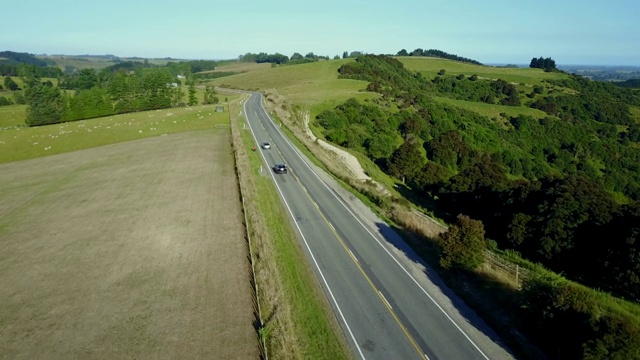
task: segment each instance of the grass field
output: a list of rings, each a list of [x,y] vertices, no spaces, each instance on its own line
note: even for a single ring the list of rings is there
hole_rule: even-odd
[[[180,132],[213,128],[217,125],[222,126],[229,123],[229,114],[225,105],[225,112],[216,113],[214,105],[203,106],[199,105],[194,107],[167,109],[126,114],[38,127],[6,128],[0,128],[0,163],[4,163],[83,149],[120,142],[128,141]],[[15,120],[6,120],[0,107],[0,124],[10,123]],[[12,116],[19,117],[19,111],[9,113],[8,119],[13,119]],[[232,98],[238,95],[228,95]]]
[[[560,73],[547,73],[540,69],[524,68],[503,68],[477,65],[437,58],[427,57],[395,57],[401,61],[408,70],[421,72],[426,78],[434,78],[441,69],[446,69],[446,74],[455,75],[462,74],[469,76],[475,74],[480,78],[499,79],[518,84],[522,83],[534,85],[541,84],[541,80],[554,79],[561,79],[568,76]]]
[[[170,359],[183,358],[256,359],[258,351],[246,257],[246,243],[228,127],[161,136],[35,159],[0,165],[0,304],[0,358],[12,359]]]
[[[456,106],[457,107],[475,112],[481,115],[494,119],[500,119],[502,118],[500,114],[503,113],[511,117],[515,117],[521,114],[528,115],[538,119],[549,116],[546,113],[540,110],[531,108],[524,106],[515,107],[513,106],[508,106],[478,102],[467,101],[441,97],[435,97],[434,99],[440,102]]]
[[[11,105],[7,106],[0,106],[0,129],[3,129],[7,127],[24,126],[26,117],[26,105]]]
[[[260,90],[273,89],[286,99],[288,103],[304,107],[309,109],[315,106],[325,106],[340,103],[352,96],[361,99],[374,97],[374,94],[361,92],[366,86],[368,82],[344,79],[338,79],[338,68],[343,64],[354,59],[334,60],[295,65],[281,66],[273,68],[269,67],[244,73],[213,80],[212,83],[219,86],[251,90]]]

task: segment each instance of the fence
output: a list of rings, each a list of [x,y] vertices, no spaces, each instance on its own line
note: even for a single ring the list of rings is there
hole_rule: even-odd
[[[490,270],[493,274],[506,280],[514,284],[519,288],[521,288],[524,282],[530,276],[529,270],[502,258],[492,252],[487,250],[485,253],[485,262],[483,265],[486,270]]]

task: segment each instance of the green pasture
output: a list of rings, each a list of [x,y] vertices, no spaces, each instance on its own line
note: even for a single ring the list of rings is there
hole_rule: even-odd
[[[540,69],[526,68],[510,68],[483,66],[465,63],[444,59],[428,57],[396,57],[408,70],[421,72],[426,78],[434,78],[441,69],[446,69],[446,74],[453,75],[463,74],[467,76],[476,75],[480,78],[499,79],[518,84],[522,83],[533,85],[538,85],[542,83],[542,80],[561,79],[568,75],[553,72],[547,73]]]
[[[285,98],[289,103],[308,108],[319,105],[331,107],[331,104],[338,104],[351,97],[362,98],[372,97],[376,95],[360,92],[367,87],[367,82],[347,79],[338,79],[338,68],[343,64],[354,59],[347,59],[343,60],[333,60],[294,65],[286,65],[264,68],[213,80],[212,83],[218,86],[249,90],[267,90],[272,89]]]
[[[522,114],[531,116],[537,119],[540,119],[548,116],[546,113],[540,110],[522,106],[517,107],[494,104],[490,104],[479,102],[475,102],[442,97],[434,97],[435,100],[444,103],[468,110],[472,111],[492,119],[502,119],[502,114],[506,114],[509,117],[516,117]]]
[[[224,112],[215,112],[216,105],[197,106],[182,108],[174,108],[123,114],[106,117],[64,123],[38,127],[13,127],[0,129],[0,163],[4,163],[84,149],[116,143],[150,137],[195,130],[212,129],[218,126],[228,126],[229,121],[228,106],[224,104]]]
[[[0,129],[3,129],[7,127],[25,126],[26,112],[26,105],[11,105],[7,106],[0,106]],[[0,93],[0,96],[7,96]],[[13,97],[9,96],[10,100]]]

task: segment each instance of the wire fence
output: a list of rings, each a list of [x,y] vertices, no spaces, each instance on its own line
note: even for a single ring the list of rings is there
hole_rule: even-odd
[[[491,270],[494,274],[514,284],[519,288],[521,288],[524,282],[529,278],[530,274],[529,270],[502,258],[498,255],[488,250],[485,253],[485,262],[483,266],[487,269]]]
[[[518,288],[522,287],[524,282],[530,277],[530,272],[529,270],[503,258],[489,250],[485,250],[485,261],[483,265],[483,270],[493,276],[499,278],[512,284]],[[443,232],[447,230],[447,226],[439,223],[427,215],[414,209],[412,213],[418,216],[419,220],[427,223],[432,226],[435,225],[439,227],[439,231]]]

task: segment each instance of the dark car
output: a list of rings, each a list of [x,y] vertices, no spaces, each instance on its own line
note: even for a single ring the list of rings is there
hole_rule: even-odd
[[[284,164],[276,164],[273,168],[274,172],[278,174],[288,173],[287,172],[287,166]]]

